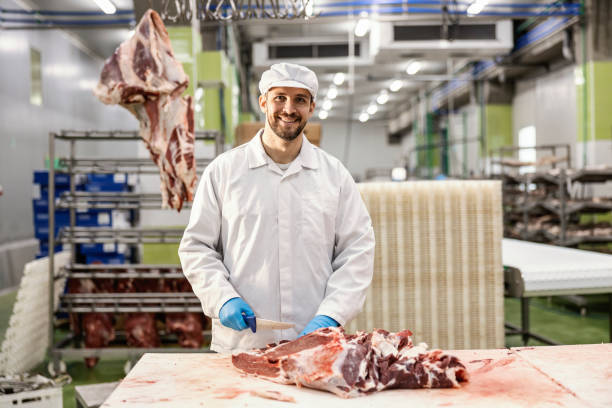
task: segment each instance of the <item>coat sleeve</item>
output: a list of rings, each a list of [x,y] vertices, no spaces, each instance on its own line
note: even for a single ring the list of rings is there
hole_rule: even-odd
[[[229,274],[222,260],[220,236],[221,228],[221,207],[217,184],[219,169],[218,163],[212,162],[204,171],[195,194],[189,221],[181,241],[178,251],[184,274],[188,280],[194,292],[201,302],[204,314],[210,317],[218,318],[221,306],[228,300],[239,295],[229,281]]]
[[[371,219],[357,187],[347,170],[342,168],[342,182],[335,225],[335,242],[332,266],[333,271],[328,280],[324,299],[318,309],[317,313],[329,316],[336,320],[340,325],[344,325],[358,314],[363,306],[367,291],[372,281],[374,257],[375,239]]]

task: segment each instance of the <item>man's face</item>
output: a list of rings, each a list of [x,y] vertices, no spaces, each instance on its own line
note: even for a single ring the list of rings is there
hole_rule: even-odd
[[[289,141],[293,140],[299,136],[305,127],[308,120],[312,115],[315,105],[309,92],[305,89],[289,87],[276,87],[270,89],[266,94],[259,97],[259,102],[261,110],[266,114],[267,123],[276,135],[285,140]]]

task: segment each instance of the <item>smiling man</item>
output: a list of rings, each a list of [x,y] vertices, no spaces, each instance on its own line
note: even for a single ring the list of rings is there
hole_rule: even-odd
[[[301,65],[282,63],[273,65],[261,76],[259,106],[266,117],[265,125],[250,142],[220,155],[205,169],[196,192],[189,221],[179,249],[183,271],[201,302],[204,313],[213,319],[211,349],[223,353],[259,347],[282,340],[291,340],[322,327],[344,325],[360,311],[373,274],[374,236],[370,218],[352,177],[338,160],[308,142],[302,131],[314,111],[318,85],[316,74]],[[246,330],[249,316],[295,324],[294,328],[281,330]]]

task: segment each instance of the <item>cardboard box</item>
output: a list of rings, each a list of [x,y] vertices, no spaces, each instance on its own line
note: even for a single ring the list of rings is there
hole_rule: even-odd
[[[250,141],[254,137],[258,130],[264,128],[264,122],[247,122],[240,124],[236,127],[235,138],[235,147]],[[305,128],[304,132],[308,140],[313,144],[320,147],[321,135],[321,124],[317,122],[308,122]]]

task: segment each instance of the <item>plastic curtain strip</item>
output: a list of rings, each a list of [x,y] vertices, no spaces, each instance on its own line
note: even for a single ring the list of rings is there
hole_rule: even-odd
[[[433,348],[456,349],[496,348],[504,346],[503,273],[501,248],[502,238],[502,216],[501,185],[500,181],[418,181],[399,183],[365,183],[358,185],[371,216],[376,238],[374,277],[361,313],[346,326],[349,332],[379,328],[391,331],[410,329],[416,342],[425,342]]]

